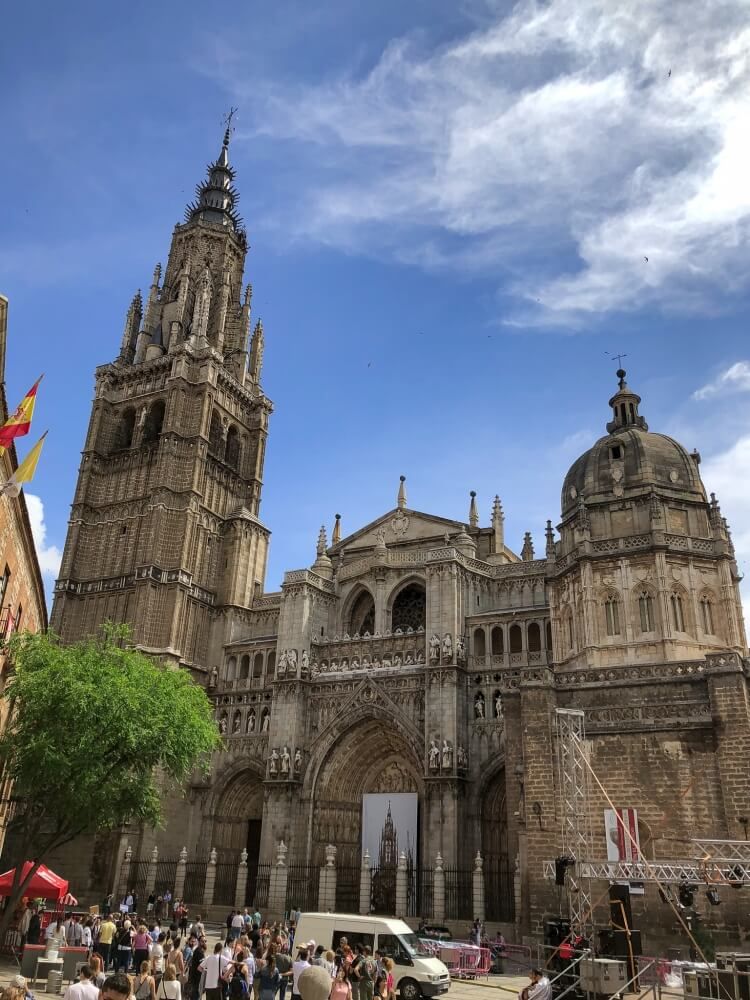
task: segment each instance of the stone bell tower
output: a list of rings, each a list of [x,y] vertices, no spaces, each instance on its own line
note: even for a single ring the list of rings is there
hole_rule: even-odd
[[[157,264],[145,306],[138,291],[127,314],[118,358],[96,370],[94,399],[52,612],[52,627],[68,643],[92,634],[105,619],[131,622],[138,646],[205,674],[211,668],[234,608],[247,608],[264,583],[269,533],[259,520],[264,455],[271,404],[260,385],[264,339],[260,321],[250,335],[251,286],[242,290],[247,238],[238,210],[227,128],[218,158],[210,164],[182,223],[174,228],[166,271]]]

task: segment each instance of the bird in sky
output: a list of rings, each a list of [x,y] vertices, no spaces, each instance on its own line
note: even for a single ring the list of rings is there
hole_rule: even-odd
[[[670,78],[672,74],[672,69],[670,68],[668,72],[668,78]]]
[[[644,260],[645,262],[649,262],[649,260],[648,256],[644,256]]]

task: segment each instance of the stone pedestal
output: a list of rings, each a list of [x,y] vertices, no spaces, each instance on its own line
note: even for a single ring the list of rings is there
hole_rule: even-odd
[[[241,910],[246,904],[247,877],[248,873],[247,861],[248,853],[246,849],[243,849],[240,855],[240,860],[236,877],[235,898],[234,905],[236,910]]]
[[[320,912],[331,912],[335,910],[336,904],[336,888],[337,876],[335,864],[337,848],[329,844],[326,848],[326,864],[320,870],[318,904]]]
[[[445,919],[445,875],[443,865],[443,859],[440,853],[438,853],[435,860],[435,865],[433,881],[433,912],[432,917],[436,924],[442,924]]]
[[[472,891],[473,913],[474,918],[483,922],[485,918],[485,891],[483,865],[483,859],[478,851],[475,858],[474,869],[472,875]]]
[[[362,861],[360,880],[359,911],[360,915],[369,915],[371,907],[372,876],[369,851],[365,850]]]
[[[396,916],[400,918],[405,918],[407,910],[408,880],[408,872],[406,854],[402,851],[399,857],[396,875]]]
[[[186,875],[187,853],[187,848],[183,847],[180,852],[176,869],[173,899],[177,900],[183,898]]]
[[[204,909],[213,905],[213,901],[216,878],[217,853],[215,848],[212,848],[210,854],[206,872],[206,876],[204,888],[203,903]]]
[[[270,877],[268,907],[271,914],[276,915],[281,915],[285,912],[288,875],[288,869],[286,865],[286,856],[289,850],[282,840],[277,846],[276,861],[271,870]]]
[[[125,897],[129,888],[128,882],[130,875],[130,868],[132,857],[132,848],[129,844],[125,851],[120,870],[118,890],[118,898],[121,899]]]
[[[152,849],[147,871],[146,884],[146,895],[155,893],[158,858],[158,849],[156,845]]]

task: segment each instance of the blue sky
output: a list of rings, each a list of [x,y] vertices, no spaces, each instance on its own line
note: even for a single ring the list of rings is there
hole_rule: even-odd
[[[278,587],[284,570],[312,563],[318,528],[340,511],[348,533],[394,505],[399,475],[406,474],[410,507],[465,519],[473,488],[486,524],[495,492],[505,504],[507,541],[518,548],[527,529],[541,551],[545,519],[559,517],[559,489],[568,464],[603,432],[616,367],[605,352],[621,352],[651,429],[669,432],[702,452],[704,481],[719,494],[745,568],[750,557],[748,295],[750,80],[746,2],[681,0],[679,25],[667,0],[551,0],[547,3],[437,2],[226,3],[218,9],[194,2],[72,3],[15,5],[6,12],[0,90],[3,95],[3,239],[0,248],[0,289],[11,298],[7,382],[12,406],[43,369],[46,373],[34,425],[51,433],[30,492],[48,585],[55,574],[89,414],[94,367],[117,355],[126,308],[136,288],[147,289],[155,262],[166,261],[171,231],[221,142],[221,116],[231,104],[240,106],[231,153],[252,249],[246,271],[267,336],[263,386],[274,401],[261,515],[273,532],[267,589]]]

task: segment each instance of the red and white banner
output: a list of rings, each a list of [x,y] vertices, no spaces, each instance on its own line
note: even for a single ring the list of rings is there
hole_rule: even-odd
[[[614,810],[608,809],[604,810],[605,833],[607,852],[607,860],[615,862],[628,862],[635,863],[641,860],[641,855],[638,828],[637,810],[632,808],[619,808]],[[643,892],[643,883],[630,882],[631,892]]]

